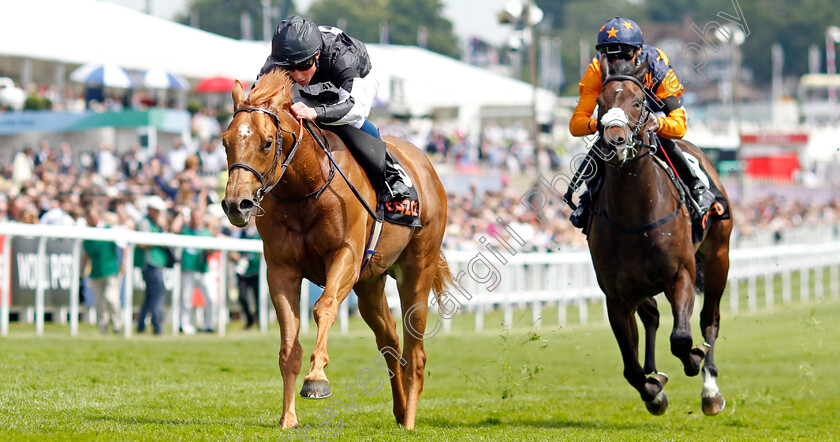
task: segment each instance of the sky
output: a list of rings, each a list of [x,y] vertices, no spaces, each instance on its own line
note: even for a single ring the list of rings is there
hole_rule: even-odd
[[[477,36],[493,44],[500,45],[507,40],[511,32],[510,26],[502,25],[497,22],[497,13],[503,9],[510,0],[440,0],[444,5],[444,15],[453,23],[456,35],[465,43],[469,37]],[[188,0],[101,0],[140,10],[145,10],[148,1],[151,6],[152,14],[169,19],[185,10]],[[306,11],[313,0],[295,0],[295,4],[300,11]]]

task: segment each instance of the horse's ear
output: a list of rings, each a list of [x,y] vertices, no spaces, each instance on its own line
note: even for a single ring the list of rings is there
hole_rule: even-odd
[[[610,76],[609,69],[609,64],[605,56],[600,56],[599,58],[600,62],[600,66],[602,83]]]
[[[244,101],[245,98],[244,89],[242,85],[239,80],[235,80],[235,83],[232,90],[232,97],[234,105],[234,111],[239,108]]]
[[[649,72],[649,64],[646,62],[642,62],[637,67],[635,71],[634,75],[642,84],[646,84],[645,77]]]

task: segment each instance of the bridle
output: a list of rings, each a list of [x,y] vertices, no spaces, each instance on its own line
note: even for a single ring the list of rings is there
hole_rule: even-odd
[[[302,137],[303,124],[300,125],[300,135],[297,135],[293,132],[283,129],[280,124],[280,119],[278,115],[266,109],[258,107],[246,107],[235,110],[234,114],[234,118],[237,113],[254,111],[261,112],[270,116],[274,119],[277,132],[280,136],[275,136],[275,155],[271,165],[263,175],[253,167],[248,164],[241,162],[234,163],[229,166],[228,175],[236,168],[242,168],[256,175],[261,184],[261,188],[258,190],[254,199],[255,207],[262,211],[259,215],[254,216],[261,216],[264,212],[259,203],[279,182],[283,176],[301,143]],[[293,140],[293,144],[286,158],[280,163],[283,148],[283,134],[290,134]],[[268,182],[274,174],[277,168],[278,164],[280,164],[280,173],[276,180],[269,184]]]
[[[654,154],[656,151],[655,143],[648,144],[644,143],[639,135],[642,129],[646,124],[652,114],[650,108],[644,99],[642,104],[643,110],[635,125],[631,129],[631,136],[628,138],[633,141],[621,146],[615,148],[624,148],[632,151],[632,157],[627,158],[622,164],[627,161],[631,161],[641,158],[638,154],[640,148],[646,147],[650,148],[648,154]],[[637,85],[644,95],[644,85],[636,77],[628,75],[613,75],[604,80],[602,87],[613,81],[630,81]],[[617,124],[614,126],[621,126]]]

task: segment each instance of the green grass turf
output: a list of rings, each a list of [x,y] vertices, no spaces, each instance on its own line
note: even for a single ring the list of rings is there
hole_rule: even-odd
[[[671,376],[666,388],[671,404],[665,416],[649,416],[637,392],[624,381],[618,349],[609,327],[602,323],[557,328],[556,310],[543,309],[544,325],[538,332],[529,331],[530,310],[515,313],[515,323],[524,325],[505,333],[499,326],[501,314],[488,314],[483,333],[472,333],[473,315],[465,315],[453,324],[453,334],[439,334],[426,342],[428,360],[425,388],[420,401],[416,432],[405,432],[394,423],[389,386],[370,396],[359,393],[354,378],[364,368],[376,369],[373,336],[359,319],[353,318],[348,336],[333,332],[329,342],[331,364],[327,370],[334,397],[318,401],[297,399],[297,413],[303,429],[284,431],[277,426],[281,409],[281,378],[277,363],[280,336],[275,324],[268,335],[242,331],[234,323],[228,336],[133,337],[100,336],[93,327],[83,325],[79,338],[68,337],[67,326],[48,324],[45,336],[35,337],[31,325],[13,324],[9,337],[0,339],[0,440],[493,440],[835,440],[840,438],[840,323],[840,302],[826,299],[731,316],[724,297],[722,328],[715,355],[720,372],[718,383],[728,403],[719,417],[704,417],[700,407],[701,378],[686,378],[679,361],[669,353],[670,314],[664,304],[657,352],[658,368]],[[336,432],[328,437],[318,431],[316,415],[335,410]],[[312,332],[304,338],[304,368],[297,385],[299,391],[313,345]],[[698,342],[696,315],[691,324]],[[352,391],[357,407],[351,405],[348,390]]]

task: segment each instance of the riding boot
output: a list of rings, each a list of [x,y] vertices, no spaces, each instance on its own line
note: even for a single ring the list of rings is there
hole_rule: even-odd
[[[711,191],[699,177],[694,167],[690,165],[683,152],[676,145],[672,140],[660,138],[660,143],[673,163],[674,167],[682,180],[690,190],[691,197],[694,203],[694,207],[701,216],[707,212],[715,202],[715,197]]]
[[[578,228],[585,229],[588,224],[590,216],[593,196],[601,181],[603,166],[603,162],[599,162],[596,156],[592,156],[590,161],[584,161],[579,168],[577,175],[585,178],[587,186],[585,190],[581,195],[577,206],[570,216],[570,221],[572,225]]]
[[[384,183],[390,193],[390,201],[401,201],[410,197],[410,189],[405,183],[402,174],[398,168],[398,165],[390,153],[386,151],[386,164],[384,174]]]

